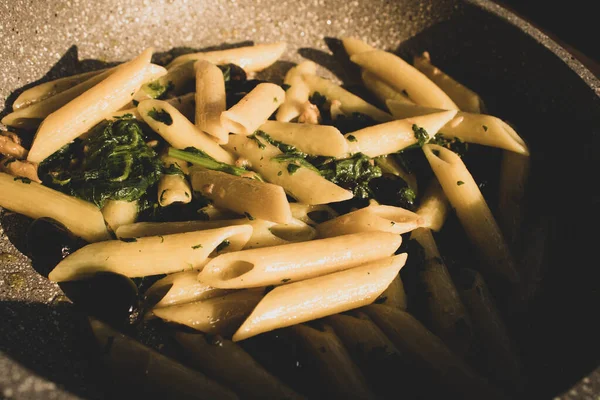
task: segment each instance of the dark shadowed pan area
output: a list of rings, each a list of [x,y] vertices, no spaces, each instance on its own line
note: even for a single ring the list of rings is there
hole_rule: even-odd
[[[507,316],[527,369],[527,399],[585,399],[600,395],[600,371],[593,372],[600,363],[600,328],[597,309],[600,299],[596,228],[600,222],[600,190],[597,183],[600,137],[600,82],[562,49],[521,20],[488,1],[411,1],[334,1],[312,0],[305,2],[278,0],[216,2],[132,0],[72,1],[51,0],[44,2],[16,0],[0,2],[0,101],[6,115],[19,92],[39,82],[99,67],[105,63],[126,60],[151,45],[160,52],[175,48],[176,53],[193,49],[285,40],[290,44],[283,60],[263,74],[276,77],[301,59],[312,59],[321,65],[319,73],[351,85],[357,83],[357,75],[333,37],[358,36],[375,46],[394,51],[407,58],[419,51],[429,50],[436,65],[483,96],[490,113],[509,121],[529,143],[533,160],[524,249],[542,249],[525,268],[536,293],[536,301],[520,313]],[[85,317],[77,313],[61,293],[60,288],[38,275],[23,254],[26,218],[3,211],[0,216],[0,398],[34,399],[111,398],[116,394],[95,362]],[[143,333],[135,332],[146,342],[157,346],[161,340],[151,328]],[[541,267],[534,266],[541,259]]]

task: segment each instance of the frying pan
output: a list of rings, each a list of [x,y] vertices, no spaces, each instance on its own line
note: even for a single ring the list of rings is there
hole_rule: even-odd
[[[32,84],[98,67],[104,61],[126,60],[150,45],[161,51],[175,47],[190,48],[285,40],[290,44],[283,60],[263,74],[276,78],[293,63],[305,58],[321,64],[320,74],[351,84],[358,82],[356,72],[345,63],[333,38],[351,35],[363,38],[377,47],[395,51],[406,58],[418,51],[429,50],[436,65],[483,96],[490,113],[509,121],[530,144],[532,159],[524,248],[530,252],[524,267],[534,301],[511,317],[511,326],[525,365],[527,386],[526,398],[585,399],[600,394],[600,366],[599,275],[595,227],[600,223],[599,192],[597,182],[600,136],[600,82],[562,48],[522,20],[488,0],[368,1],[313,0],[305,2],[282,0],[243,1],[143,0],[62,1],[7,0],[0,2],[0,98],[5,104],[4,116],[19,93]],[[105,398],[108,392],[103,380],[103,373],[92,360],[85,331],[86,319],[63,298],[59,288],[34,272],[23,254],[26,219],[4,211],[1,218],[0,264],[0,397],[23,399]],[[156,345],[158,340],[152,331],[140,334],[143,341]]]

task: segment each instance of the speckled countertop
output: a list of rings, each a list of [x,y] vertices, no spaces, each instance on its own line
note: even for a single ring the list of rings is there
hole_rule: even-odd
[[[294,62],[307,58],[321,65],[319,73],[349,83],[357,78],[356,74],[341,67],[328,46],[325,37],[357,36],[380,48],[396,49],[401,42],[452,14],[457,15],[463,11],[462,3],[450,1],[337,1],[315,0],[306,1],[272,0],[241,1],[141,0],[122,1],[118,0],[85,1],[81,0],[0,0],[0,101],[8,106],[22,88],[30,86],[31,82],[49,79],[98,67],[99,61],[123,61],[152,45],[160,52],[177,47],[204,48],[228,43],[286,41],[289,47],[281,62],[266,75],[278,76]],[[31,270],[28,258],[20,252],[24,250],[22,217],[3,211],[0,234],[0,397],[19,399],[41,399],[102,398],[102,388],[91,377],[96,372],[85,356],[85,344],[78,339],[83,329],[81,316],[73,316],[73,311],[58,287]],[[557,399],[600,399],[599,373],[581,381],[579,385]],[[502,16],[502,11],[486,2],[476,2]],[[579,73],[590,84],[598,84],[585,70]],[[560,57],[562,49],[552,49]]]

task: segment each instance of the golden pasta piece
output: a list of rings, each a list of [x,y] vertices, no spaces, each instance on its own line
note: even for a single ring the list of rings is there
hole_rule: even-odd
[[[153,314],[158,317],[166,321],[188,326],[196,330],[207,333],[223,335],[228,337],[238,328],[244,319],[248,316],[263,297],[265,289],[242,290],[232,292],[219,297],[213,297],[205,300],[165,307],[153,309]]]
[[[238,288],[259,287],[303,280],[354,267],[363,263],[385,258],[393,255],[403,241],[400,235],[384,232],[368,232],[311,241],[230,253],[219,256],[209,262],[197,278],[203,282],[212,286],[222,288]]]
[[[423,227],[428,228],[437,232],[443,227],[449,210],[449,202],[440,185],[436,178],[432,178],[432,179],[424,193],[416,212],[423,220]]]
[[[82,238],[89,242],[95,242],[109,239],[110,237],[101,212],[94,204],[75,198],[23,178],[19,178],[0,172],[0,207],[19,213],[34,219],[45,217],[52,218],[65,225],[73,234]]]
[[[232,63],[241,67],[247,72],[255,72],[260,71],[270,66],[281,57],[287,46],[286,42],[276,42],[278,43],[262,44],[258,45],[234,48],[230,49],[196,53],[183,55],[176,58],[166,67],[170,69],[179,64],[194,60],[206,60],[218,65]]]
[[[206,60],[201,60],[196,62],[195,69],[196,78],[195,111],[195,125],[201,130],[216,138],[218,143],[222,144],[227,143],[229,134],[222,124],[220,119],[221,113],[226,110],[226,97],[224,76],[220,68]]]
[[[402,93],[397,91],[389,85],[380,79],[374,74],[366,70],[361,72],[361,76],[364,86],[372,93],[373,93],[382,104],[386,104],[386,100],[394,100],[402,103],[413,104],[415,103]]]
[[[284,101],[286,95],[284,90],[278,85],[271,83],[260,83],[245,96],[236,104],[228,110],[221,113],[220,120],[221,125],[229,132],[237,134],[250,135],[260,127],[277,109]]]
[[[49,274],[49,279],[58,282],[84,279],[99,272],[112,272],[131,277],[138,277],[170,273],[198,268],[204,265],[211,254],[225,241],[229,242],[230,250],[241,249],[252,235],[252,227],[248,225],[241,225],[217,229],[160,236],[147,237],[136,239],[110,240],[85,246],[70,255],[60,262]]]
[[[233,341],[240,341],[264,332],[301,323],[346,311],[372,303],[389,285],[392,280],[396,277],[406,261],[406,253],[395,256],[373,261],[351,269],[277,287],[268,293],[264,297],[251,314],[233,336]]]
[[[342,158],[348,154],[348,142],[337,128],[331,126],[300,123],[295,123],[272,121],[267,121],[259,127],[259,130],[264,132],[273,140],[294,146],[300,151],[310,155],[315,155]],[[261,137],[259,133],[257,136]]]
[[[380,50],[362,52],[351,56],[351,61],[355,63],[365,70],[371,72],[398,92],[406,94],[411,100],[420,105],[438,108],[446,110],[458,110],[458,106],[453,102],[449,96],[426,76],[422,73],[399,57],[394,54]]]
[[[310,90],[304,81],[301,75],[312,75],[316,74],[317,66],[313,61],[304,61],[290,69],[286,74],[284,81],[289,87],[286,91],[285,101],[281,105],[277,111],[276,120],[282,122],[288,122],[301,115],[309,100]]]
[[[416,214],[403,208],[384,205],[370,205],[370,206],[342,215],[334,219],[318,224],[316,228],[319,236],[323,238],[350,234],[354,233],[379,231],[400,234],[408,232],[422,226],[423,220]]]
[[[449,110],[421,116],[412,117],[371,126],[345,135],[347,139],[351,138],[352,140],[349,145],[349,150],[351,154],[360,152],[370,157],[375,157],[394,153],[404,149],[421,141],[426,142],[433,138],[438,131],[449,121],[455,116],[456,111]]]
[[[327,205],[309,205],[295,202],[290,204],[292,214],[294,218],[303,222],[311,226],[315,226],[318,224],[334,218],[339,215],[334,209]]]
[[[190,177],[193,189],[212,201],[215,206],[231,210],[240,214],[246,214],[249,219],[257,218],[285,224],[291,220],[292,216],[288,200],[282,187],[280,186],[252,179],[236,176],[222,172],[202,169],[193,166],[190,170]]]
[[[146,291],[145,296],[150,304],[153,304],[153,308],[158,308],[205,300],[210,298],[222,296],[230,292],[229,290],[213,288],[198,281],[197,278],[199,271],[195,269],[188,271],[184,271],[171,274],[157,281]]]
[[[345,50],[349,57],[355,54],[372,51],[376,49],[365,42],[357,38],[351,37],[344,37],[341,39]]]
[[[120,226],[134,223],[138,214],[138,201],[108,200],[101,209],[102,214],[107,224],[114,233]]]
[[[149,99],[152,99],[162,97],[168,91],[169,95],[176,94],[182,94],[189,90],[193,85],[195,76],[194,67],[194,62],[187,62],[176,66],[167,70],[167,73],[157,79],[143,85],[140,89],[134,96],[134,101],[139,102]]]

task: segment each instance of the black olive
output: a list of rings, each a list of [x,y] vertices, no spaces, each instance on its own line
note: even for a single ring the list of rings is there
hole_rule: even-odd
[[[27,252],[32,261],[33,268],[42,276],[47,277],[49,273],[60,261],[73,252],[86,245],[86,241],[72,234],[65,226],[53,219],[49,218],[40,218],[33,221],[29,227],[26,234]]]
[[[89,279],[78,281],[63,282],[58,284],[68,298],[73,302],[76,307],[86,314],[94,316],[102,320],[115,327],[121,327],[126,326],[139,310],[139,300],[137,287],[133,281],[125,276],[109,272],[99,272]]]
[[[406,182],[401,178],[391,174],[384,174],[383,176],[370,180],[369,185],[374,197],[379,203],[387,205],[396,206],[411,210],[414,210],[415,206],[415,195]]]

